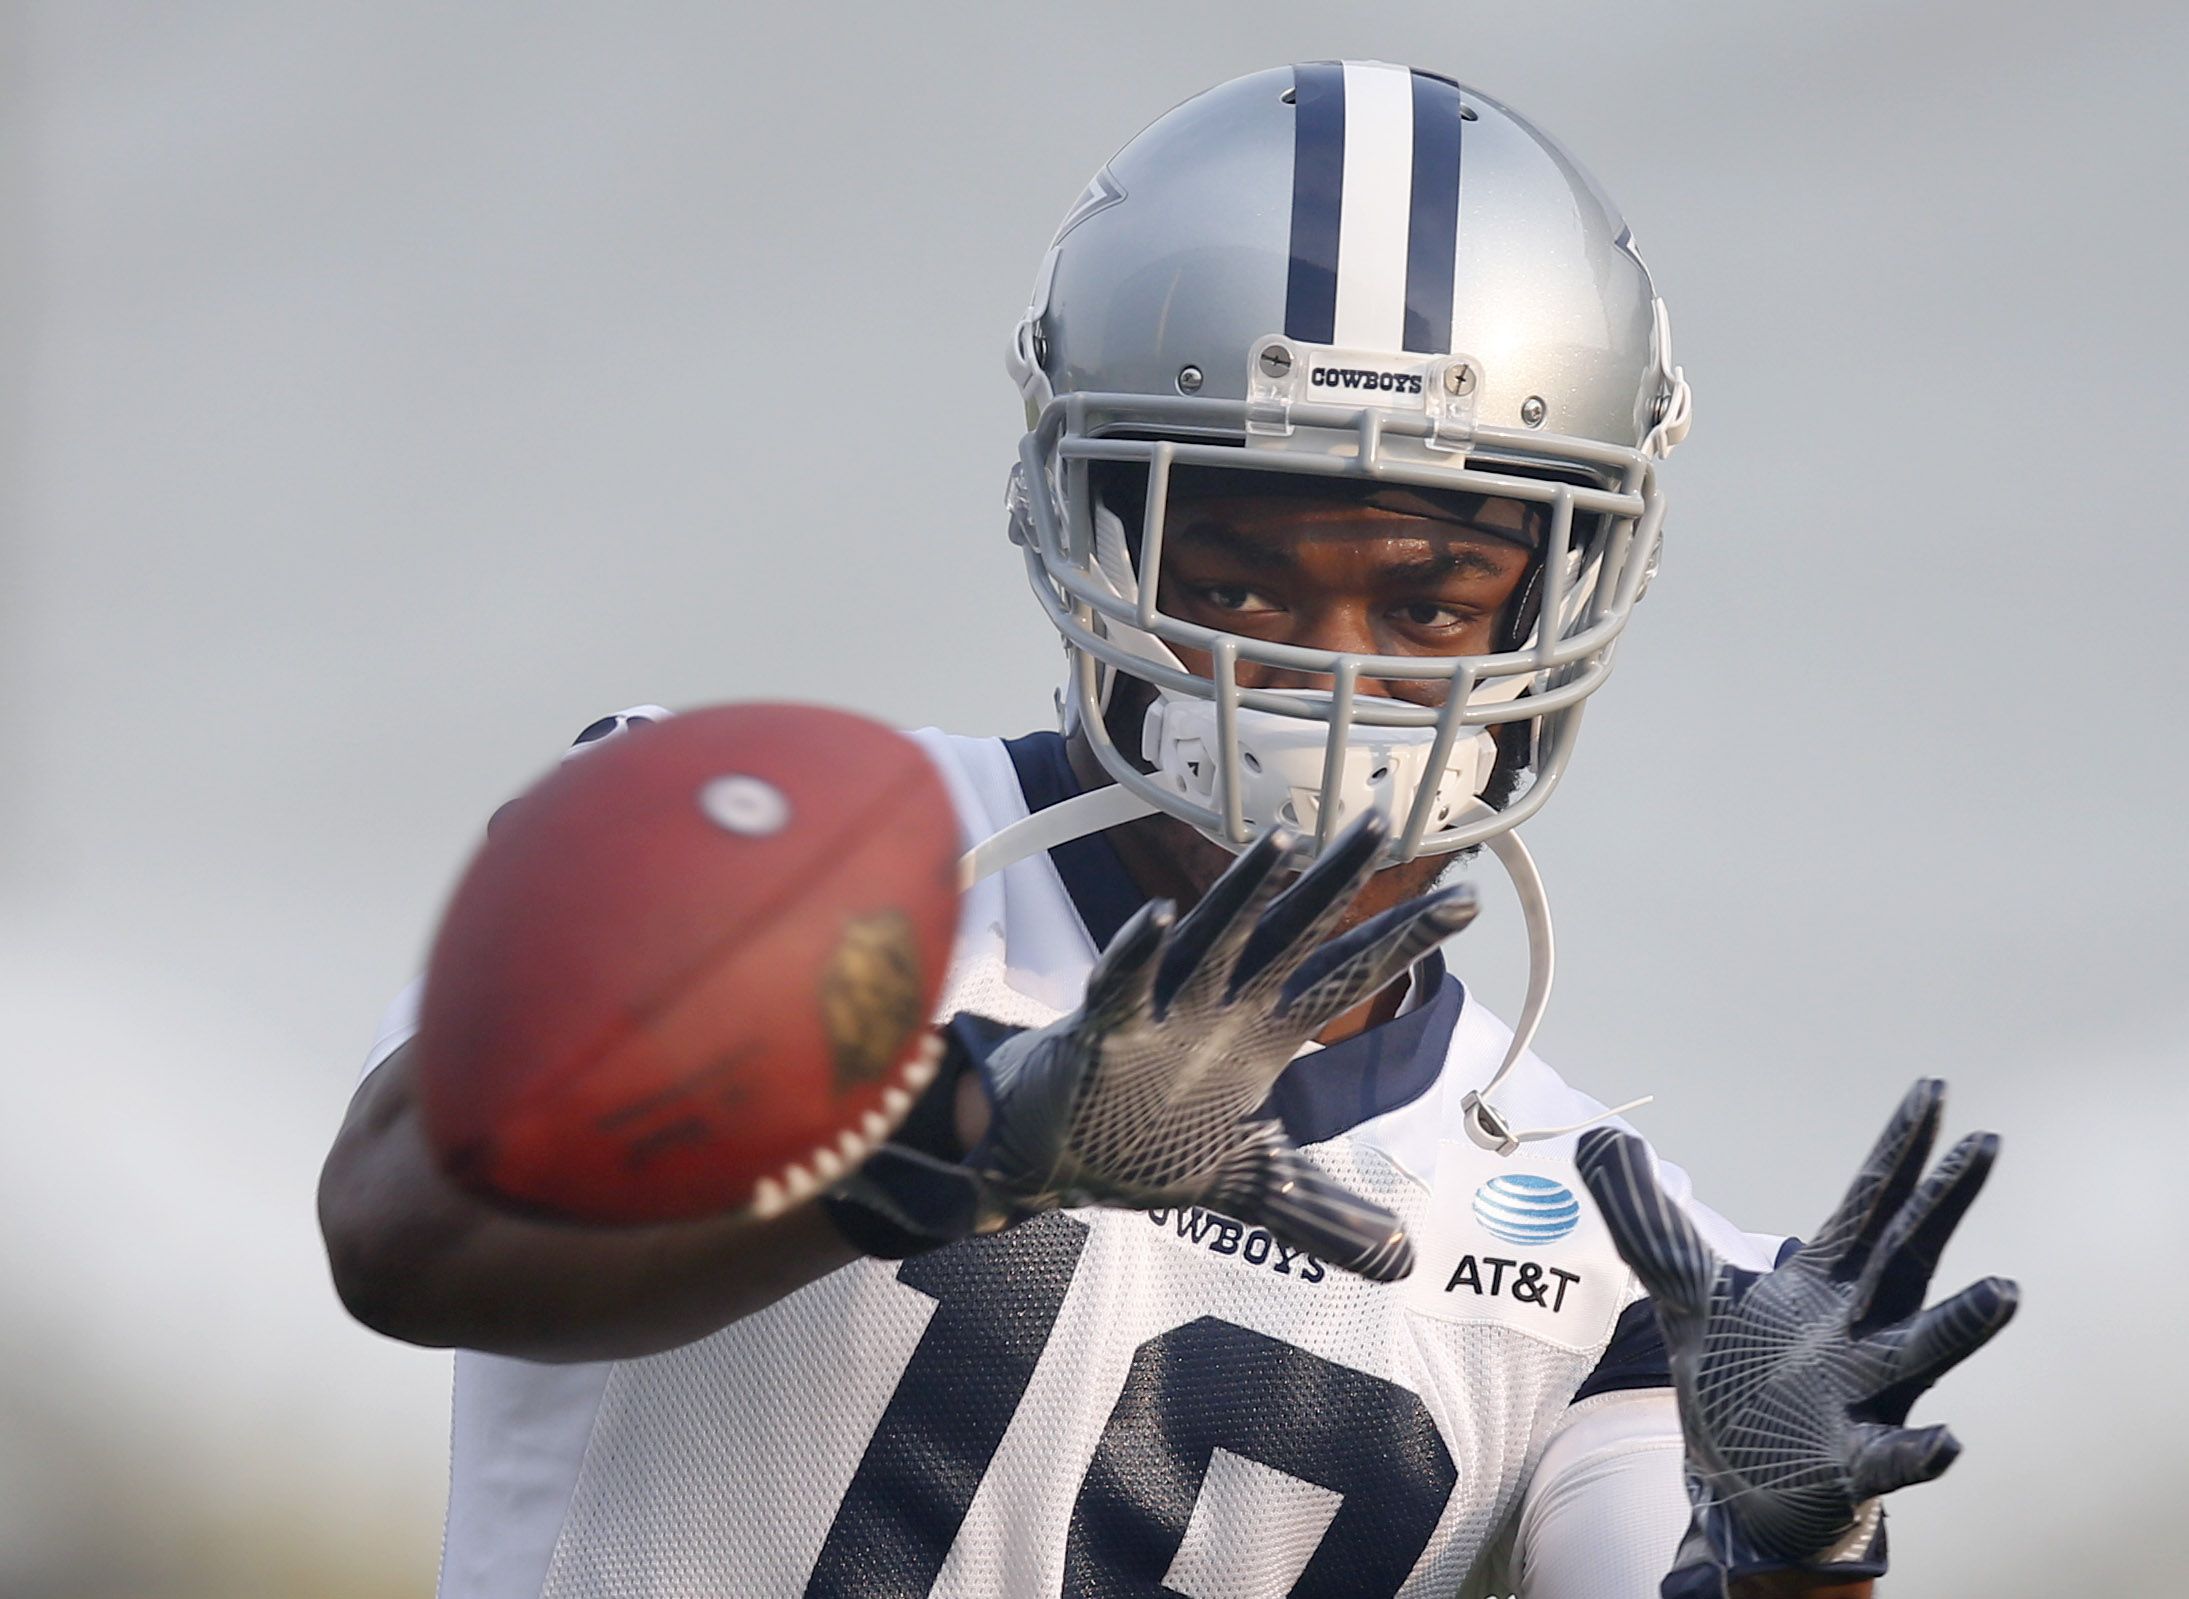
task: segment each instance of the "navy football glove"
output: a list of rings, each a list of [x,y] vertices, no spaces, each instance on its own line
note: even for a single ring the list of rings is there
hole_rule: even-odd
[[[1348,827],[1325,854],[1280,893],[1290,836],[1273,830],[1247,849],[1176,926],[1167,901],[1144,906],[1099,957],[1080,1009],[1043,1028],[1020,1031],[962,1015],[949,1027],[952,1049],[981,1073],[993,1110],[983,1142],[954,1168],[892,1142],[838,1192],[925,1238],[959,1236],[1060,1206],[1098,1204],[1140,1209],[1203,1204],[1331,1263],[1381,1282],[1405,1276],[1413,1254],[1398,1219],[1333,1182],[1294,1147],[1277,1121],[1252,1117],[1299,1049],[1334,1018],[1380,990],[1476,914],[1471,889],[1444,889],[1389,911],[1334,939],[1331,934],[1380,860],[1389,829],[1373,812]]]
[[[1946,1427],[1906,1428],[1914,1399],[2007,1324],[2019,1293],[2007,1279],[1988,1278],[1926,1311],[1922,1303],[1944,1245],[1985,1180],[1998,1148],[1996,1135],[1978,1132],[1961,1141],[1917,1187],[1940,1121],[1945,1085],[1928,1079],[1910,1090],[1838,1208],[1816,1237],[1772,1273],[1749,1272],[1720,1260],[1656,1182],[1646,1146],[1625,1132],[1595,1128],[1580,1139],[1577,1163],[1619,1250],[1655,1303],[1670,1357],[1682,1424],[1693,1522],[1662,1590],[1666,1599],[1721,1594],[1730,1579],[1774,1570],[1808,1570],[1852,1578],[1883,1573],[1882,1494],[1942,1474],[1960,1448]]]

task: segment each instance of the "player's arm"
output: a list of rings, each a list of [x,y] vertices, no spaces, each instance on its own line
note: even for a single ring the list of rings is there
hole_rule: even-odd
[[[411,1048],[406,1045],[373,1071],[357,1091],[322,1172],[317,1205],[336,1288],[351,1315],[390,1337],[428,1346],[459,1346],[543,1361],[627,1358],[655,1353],[695,1340],[798,1289],[856,1256],[817,1204],[799,1205],[766,1222],[740,1217],[677,1224],[610,1228],[532,1220],[487,1204],[454,1185],[435,1167],[421,1130]]]
[[[1521,1599],[1658,1599],[1666,1568],[1690,1514],[1682,1467],[1683,1435],[1670,1388],[1637,1388],[1599,1394],[1574,1406],[1549,1442],[1523,1495],[1510,1558],[1512,1587]],[[1736,1599],[1868,1599],[1871,1582],[1788,1572],[1734,1581],[1724,1592]]]
[[[1351,826],[1316,863],[1284,887],[1285,835],[1273,832],[1243,854],[1194,911],[1173,927],[1167,907],[1148,906],[1103,953],[1080,1010],[1031,1032],[958,1018],[950,1060],[897,1135],[831,1196],[764,1222],[742,1218],[614,1230],[526,1220],[471,1198],[440,1174],[424,1139],[408,1050],[381,1064],[360,1091],[323,1172],[320,1213],[339,1292],[359,1320],[409,1342],[470,1347],[549,1361],[651,1354],[701,1337],[850,1261],[855,1235],[875,1253],[901,1254],[1072,1202],[1146,1207],[1205,1202],[1338,1265],[1382,1280],[1405,1274],[1412,1253],[1396,1217],[1342,1189],[1291,1146],[1280,1125],[1251,1115],[1305,1038],[1395,977],[1474,914],[1471,896],[1451,890],[1387,911],[1339,937],[1331,935],[1381,854],[1387,831],[1374,813]]]
[[[740,1217],[654,1226],[598,1227],[530,1219],[486,1202],[446,1179],[430,1154],[421,1127],[413,1049],[405,1044],[372,1070],[357,1091],[322,1172],[318,1209],[335,1285],[345,1305],[360,1321],[392,1337],[428,1346],[460,1346],[548,1362],[644,1356],[689,1342],[762,1308],[853,1258],[857,1254],[814,1203],[796,1207],[766,1222]],[[649,703],[601,718],[582,730],[564,759],[580,758],[671,717],[670,711]],[[416,1002],[396,1005],[389,1022],[400,1037],[416,1025]]]

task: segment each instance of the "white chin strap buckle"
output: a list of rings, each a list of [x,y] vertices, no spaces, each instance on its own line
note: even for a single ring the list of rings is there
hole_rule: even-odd
[[[1474,1143],[1501,1156],[1508,1156],[1518,1150],[1521,1142],[1504,1116],[1484,1098],[1480,1091],[1469,1090],[1462,1099],[1463,1125]]]
[[[1301,704],[1322,714],[1299,717],[1242,708],[1236,713],[1236,763],[1226,771],[1214,702],[1160,696],[1149,706],[1143,729],[1143,755],[1157,781],[1193,803],[1222,813],[1226,790],[1236,786],[1242,818],[1253,833],[1277,824],[1305,833],[1321,833],[1331,694],[1300,693]],[[1354,726],[1340,752],[1331,832],[1369,808],[1398,819],[1408,816],[1425,777],[1436,728]],[[1488,783],[1495,758],[1495,742],[1485,728],[1457,737],[1443,771],[1437,775],[1427,832],[1451,825]]]

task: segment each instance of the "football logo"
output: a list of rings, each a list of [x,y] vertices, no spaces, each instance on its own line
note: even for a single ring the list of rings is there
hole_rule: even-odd
[[[846,927],[823,980],[821,1007],[830,1042],[839,1092],[880,1079],[895,1062],[898,1051],[921,1024],[921,977],[911,924],[901,912],[889,910],[853,919]]]
[[[1504,1242],[1521,1245],[1542,1245],[1557,1241],[1575,1231],[1581,1211],[1574,1193],[1550,1178],[1524,1173],[1506,1173],[1488,1180],[1476,1191],[1472,1204],[1473,1215],[1483,1228]]]

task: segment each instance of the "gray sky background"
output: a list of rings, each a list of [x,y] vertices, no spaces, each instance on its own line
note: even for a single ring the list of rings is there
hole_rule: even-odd
[[[657,7],[16,3],[0,10],[0,695],[0,1215],[0,1593],[70,1599],[423,1593],[437,1551],[448,1361],[352,1328],[325,1286],[309,1195],[382,1000],[406,978],[482,819],[594,715],[632,702],[799,696],[978,733],[1044,724],[1056,655],[1001,532],[1000,491],[1019,423],[1000,353],[1053,223],[1111,149],[1197,88],[1260,65],[1346,54],[1416,61],[1479,85],[1555,130],[1623,202],[1672,309],[1698,425],[1673,467],[1669,552],[1559,797],[1530,833],[1558,906],[1564,965],[1544,1049],[1599,1096],[1659,1095],[1640,1122],[1718,1206],[1759,1230],[1813,1227],[1906,1081],[1936,1070],[1955,1082],[1952,1125],[2000,1128],[2008,1151],[1941,1279],[2009,1271],[2028,1291],[2023,1320],[1923,1406],[1968,1446],[1950,1477],[1895,1501],[1899,1593],[2171,1591],[2189,1398],[2179,1374],[2188,1006],[2180,973],[2189,884],[2177,614],[2188,573],[2178,475],[2189,11],[2155,4],[1501,5],[1395,4]],[[1521,982],[1518,923],[1495,888],[1460,963],[1508,1011]]]

